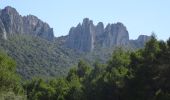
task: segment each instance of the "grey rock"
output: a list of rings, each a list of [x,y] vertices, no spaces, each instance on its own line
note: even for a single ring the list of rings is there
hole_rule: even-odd
[[[37,36],[39,36],[48,40],[53,40],[54,38],[53,29],[49,27],[49,26],[48,24],[43,22],[35,16],[31,15],[27,15],[29,16],[24,16],[23,19],[23,29],[25,34],[31,34]]]
[[[99,22],[96,27],[96,30],[97,36],[101,36],[104,32],[104,24],[101,22]]]
[[[5,29],[5,28],[1,19],[0,20],[0,37],[4,38],[2,39],[7,39],[7,35]]]
[[[83,51],[89,51],[93,50],[94,46],[95,36],[95,26],[94,26],[92,21],[87,18],[84,19],[82,24],[78,24],[77,27],[72,27],[69,32],[69,35],[66,41],[66,46],[73,49]]]
[[[93,42],[96,44],[94,45],[102,44],[103,40],[104,26],[105,25],[101,22],[99,22],[96,27],[96,36],[95,40],[97,41]]]
[[[144,47],[146,42],[148,42],[151,38],[151,36],[144,35],[140,35],[136,40],[130,40],[130,45],[132,45],[132,47],[136,48],[140,48]]]
[[[151,37],[146,35],[140,35],[136,41],[143,43],[149,41]]]
[[[142,47],[144,46],[146,42],[148,42],[151,38],[151,36],[144,35],[140,35],[136,41],[135,39],[136,44],[137,42],[139,46]]]
[[[100,22],[95,26],[92,21],[87,18],[85,18],[82,24],[78,24],[77,27],[72,27],[69,32],[68,38],[66,40],[66,44],[65,42],[66,47],[77,50],[82,51],[88,52],[89,51],[93,51],[95,48],[100,46],[101,47],[105,48],[110,47],[108,48],[115,46],[125,45],[129,44],[129,36],[128,32],[126,28],[122,23],[110,24],[107,25],[105,29],[104,26],[102,22]]]
[[[22,30],[22,28],[21,28],[23,24],[22,18],[19,14],[15,9],[8,6],[9,7],[5,7],[5,9],[3,9],[0,16],[3,23],[6,31],[8,35],[9,34],[15,34],[13,33],[17,34],[15,33],[19,34],[17,33],[23,33]]]
[[[47,40],[53,40],[54,38],[53,29],[46,23],[42,21],[35,16],[32,15],[24,16],[23,17],[16,11],[17,10],[9,6],[5,7],[4,9],[0,10],[0,20],[1,18],[0,25],[1,25],[0,29],[2,33],[7,35],[8,37],[8,35],[19,34],[30,34],[34,36],[38,36],[43,38]]]
[[[121,23],[117,23],[115,24],[109,24],[106,26],[103,38],[103,41],[102,46],[105,47],[121,46],[127,45],[129,42],[129,34],[125,26]]]

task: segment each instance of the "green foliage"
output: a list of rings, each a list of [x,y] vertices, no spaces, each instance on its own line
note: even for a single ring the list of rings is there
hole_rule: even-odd
[[[130,62],[129,55],[131,53],[121,50],[123,49],[119,48],[115,50],[112,55],[112,58],[109,62],[109,67],[113,68],[114,67],[118,67],[122,66],[127,67],[128,66]]]
[[[4,92],[2,93],[1,91],[0,96],[0,100],[27,100],[26,97],[26,96],[14,93],[15,92],[10,91],[8,92]]]
[[[100,61],[90,65],[86,62],[82,60],[79,61],[76,67],[71,68],[66,77],[52,79],[46,80],[47,79],[36,78],[28,81],[23,84],[24,89],[28,100],[170,100],[170,73],[169,75],[170,69],[170,38],[167,42],[159,41],[153,36],[150,41],[146,43],[145,48],[132,52],[122,50],[124,49],[119,48],[114,51],[111,58],[108,63],[104,64]],[[10,95],[10,98],[17,97],[23,93],[21,83],[19,78],[15,70],[15,62],[10,58],[6,55],[2,53],[0,56],[0,91],[1,95],[0,96],[6,94],[6,95],[3,99]],[[53,48],[50,43],[48,48]]]
[[[3,100],[7,99],[10,100],[13,98],[13,99],[17,99],[18,97],[18,100],[24,99],[23,93],[24,94],[21,83],[20,82],[20,78],[16,73],[16,64],[14,60],[13,60],[4,53],[3,54],[1,50],[0,55],[0,99]]]
[[[150,41],[146,44],[145,48],[134,52],[128,52],[123,50],[119,48],[112,54],[112,58],[109,60],[107,64],[101,64],[98,62],[96,62],[91,66],[82,60],[78,63],[77,67],[73,67],[68,73],[66,78],[50,80],[52,81],[43,83],[50,87],[56,91],[51,93],[52,94],[50,99],[65,100],[169,100],[170,98],[170,79],[169,81],[170,73],[169,75],[170,69],[170,49],[169,40],[166,42],[161,41],[157,41],[155,37],[152,37]],[[39,90],[35,92],[33,87],[28,94],[29,95],[34,91],[34,95],[39,92],[42,94]],[[25,90],[27,91],[31,88],[29,88]],[[50,98],[46,98],[47,100]],[[35,96],[30,96],[33,97]]]
[[[66,75],[66,74],[69,70],[70,66],[75,65],[78,60],[78,58],[75,53],[70,50],[58,45],[58,44],[56,41],[52,42],[47,41],[41,38],[29,35],[18,35],[20,34],[9,37],[8,36],[8,40],[4,41],[0,39],[0,48],[1,48],[9,54],[12,58],[16,60],[17,66],[17,72],[25,79],[30,79],[33,77],[40,77],[40,76],[44,78],[44,77],[48,78],[51,77],[58,76],[58,77]]]
[[[80,60],[78,64],[77,74],[80,78],[85,77],[88,75],[89,75],[90,71],[90,68],[88,64],[81,60]]]
[[[53,96],[55,92],[55,91],[50,85],[46,84],[46,83],[44,80],[40,79],[33,79],[33,80],[28,82],[24,84],[24,89],[27,90],[27,95],[28,99],[33,100],[49,100],[55,97],[53,97]]]
[[[91,52],[81,52],[75,51],[65,47],[66,46],[62,43],[66,40],[63,38],[58,38],[53,40],[55,41],[50,41],[50,42],[42,38],[24,34],[17,34],[9,36],[7,40],[1,39],[0,40],[0,48],[1,48],[10,56],[16,61],[17,65],[17,72],[21,75],[23,79],[30,79],[34,77],[41,77],[46,78],[58,76],[58,77],[62,76],[66,76],[69,71],[70,67],[77,64],[79,60],[79,59],[83,59],[91,65],[97,60],[102,64],[106,63],[111,56],[113,51],[116,47],[109,48],[105,48],[97,47]],[[129,50],[130,46],[126,46],[128,47],[124,47],[124,49]]]
[[[168,82],[168,74],[167,76],[164,74],[168,72],[169,72],[170,64],[169,66],[170,57],[169,59],[170,54],[168,54],[169,50],[168,49],[168,43],[166,43],[162,41],[157,41],[155,37],[152,37],[151,39],[146,45],[144,49],[137,52],[131,54],[131,62],[130,66],[132,66],[134,74],[133,72],[133,74],[134,78],[127,80],[126,85],[126,97],[127,97],[131,100],[166,100],[170,99],[169,94],[169,89],[168,87],[170,86]],[[165,75],[165,76],[161,76],[164,75]]]

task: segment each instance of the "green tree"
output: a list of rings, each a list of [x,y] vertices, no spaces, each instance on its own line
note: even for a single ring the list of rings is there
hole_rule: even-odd
[[[126,93],[127,93],[126,97],[127,97],[131,100],[152,100],[154,97],[155,93],[158,89],[156,85],[157,83],[157,79],[159,75],[159,69],[157,65],[159,64],[158,60],[158,55],[160,55],[160,51],[161,51],[159,43],[155,37],[153,35],[148,43],[147,42],[144,49],[131,54],[131,63],[130,65],[132,69],[133,67],[133,76],[135,77],[129,80],[128,80],[126,85],[127,89]]]
[[[36,78],[32,80],[25,83],[24,86],[25,89],[27,93],[27,96],[29,100],[54,100],[55,89],[48,84],[42,79],[36,79]]]
[[[77,75],[81,78],[83,78],[89,75],[91,70],[90,69],[89,65],[85,62],[82,60],[81,59],[78,63],[77,71]]]
[[[16,73],[16,64],[14,60],[13,60],[4,53],[1,50],[0,53],[0,97],[5,97],[3,98],[10,97],[9,95],[8,97],[8,93],[11,93],[15,95],[13,96],[17,95],[21,95],[22,96],[24,94],[20,79],[19,75],[17,74]]]

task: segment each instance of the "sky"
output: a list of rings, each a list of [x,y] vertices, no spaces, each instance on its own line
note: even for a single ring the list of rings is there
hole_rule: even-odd
[[[36,16],[40,19],[49,24],[54,30],[55,37],[67,35],[69,31],[72,26],[77,26],[78,23],[82,22],[84,18],[88,18],[92,20],[93,20],[94,24],[97,24],[99,22],[103,22],[105,26],[109,23],[113,23],[122,22],[126,27],[129,33],[130,37],[130,39],[136,39],[140,34],[149,35],[153,32],[157,35],[157,38],[163,40],[167,40],[170,36],[170,0],[0,0],[0,9],[2,9],[7,6],[10,6],[15,8],[22,16],[31,14]]]

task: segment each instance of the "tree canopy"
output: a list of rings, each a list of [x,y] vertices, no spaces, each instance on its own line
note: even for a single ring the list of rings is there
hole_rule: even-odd
[[[96,61],[93,65],[91,65],[81,59],[76,66],[70,69],[66,77],[56,78],[47,80],[40,78],[35,78],[31,80],[26,81],[21,85],[20,77],[16,74],[15,67],[15,62],[11,58],[4,54],[0,52],[0,92],[5,91],[12,91],[16,94],[21,94],[23,89],[28,100],[170,100],[170,73],[169,75],[170,69],[170,39],[165,42],[163,41],[159,41],[153,36],[150,41],[146,43],[145,48],[133,52],[122,50],[124,49],[119,48],[114,51],[110,60],[106,64],[102,64]]]

